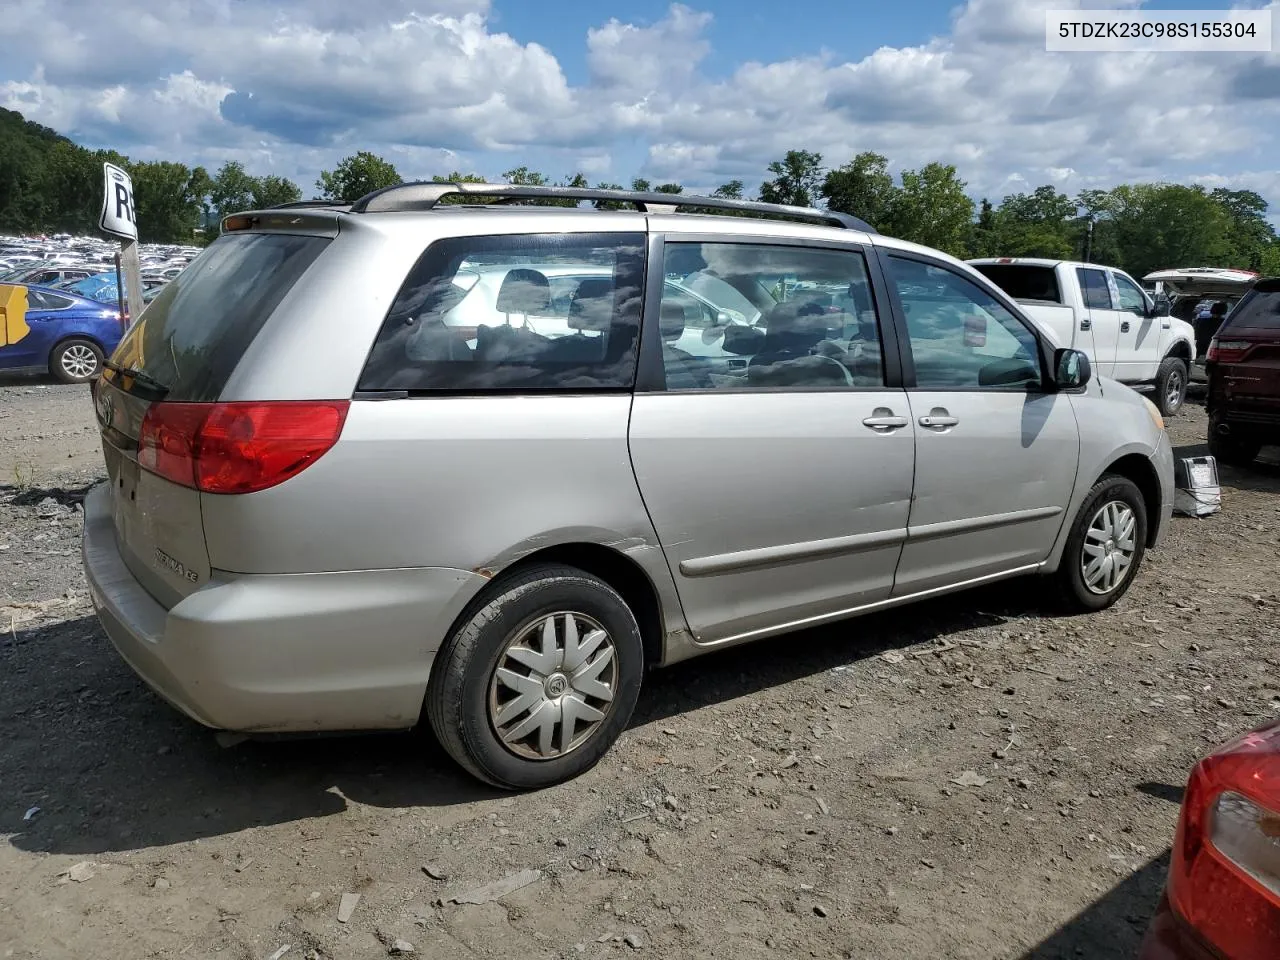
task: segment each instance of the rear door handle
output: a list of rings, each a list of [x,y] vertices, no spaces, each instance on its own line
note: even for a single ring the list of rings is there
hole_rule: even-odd
[[[957,425],[959,421],[958,417],[942,414],[933,414],[925,416],[921,416],[918,421],[921,426],[934,429],[944,429]]]
[[[1080,330],[1087,331],[1091,329],[1092,325],[1091,319],[1085,318],[1080,321]]]
[[[866,426],[879,432],[887,432],[891,430],[906,427],[909,422],[908,418],[889,414],[880,415],[878,411],[877,414],[863,419],[862,423]]]

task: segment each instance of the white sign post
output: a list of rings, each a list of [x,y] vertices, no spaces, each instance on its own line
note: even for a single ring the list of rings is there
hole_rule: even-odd
[[[140,266],[137,248],[137,232],[136,215],[131,178],[126,171],[111,163],[104,163],[104,197],[100,223],[100,229],[121,238],[121,248],[120,259],[124,282],[124,289],[119,291],[121,301],[126,306],[130,325],[137,320],[144,306],[140,276]]]

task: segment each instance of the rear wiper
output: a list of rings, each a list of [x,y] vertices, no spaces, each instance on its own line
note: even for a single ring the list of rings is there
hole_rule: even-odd
[[[116,373],[130,378],[143,387],[162,396],[169,392],[169,386],[142,371],[106,360],[103,365],[108,369]]]

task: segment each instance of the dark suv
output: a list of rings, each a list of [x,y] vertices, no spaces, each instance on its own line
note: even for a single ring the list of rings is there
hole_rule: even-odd
[[[1209,441],[1211,454],[1224,463],[1242,465],[1252,462],[1264,444],[1280,444],[1280,278],[1259,279],[1232,310],[1210,343],[1206,364],[1209,386],[1207,406],[1210,420]]]

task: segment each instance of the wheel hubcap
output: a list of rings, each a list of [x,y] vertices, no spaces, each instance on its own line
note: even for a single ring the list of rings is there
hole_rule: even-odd
[[[97,364],[96,356],[89,347],[77,344],[69,347],[62,352],[61,365],[65,372],[71,376],[81,378],[90,376],[96,372]]]
[[[1084,583],[1093,594],[1104,595],[1113,591],[1122,584],[1130,572],[1136,551],[1136,517],[1131,507],[1122,501],[1112,501],[1103,505],[1094,516],[1086,533],[1082,551],[1081,566]]]
[[[489,720],[503,745],[514,754],[525,759],[550,760],[575,750],[592,737],[609,714],[613,704],[618,677],[615,646],[608,632],[594,619],[578,612],[557,612],[537,619],[516,631],[500,657],[489,686]]]
[[[1175,372],[1169,378],[1167,386],[1167,405],[1171,409],[1179,405],[1181,401],[1182,391],[1182,378],[1180,374]]]

